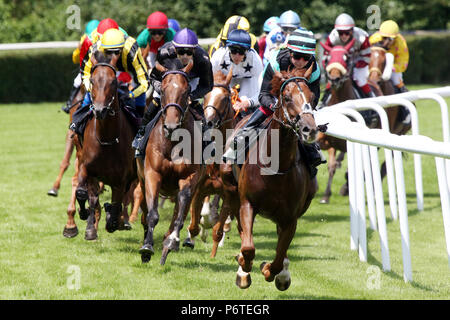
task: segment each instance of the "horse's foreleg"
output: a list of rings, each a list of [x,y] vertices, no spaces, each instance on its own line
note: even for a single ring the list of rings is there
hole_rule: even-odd
[[[183,227],[185,219],[188,213],[190,207],[195,184],[196,184],[195,177],[195,173],[186,179],[179,180],[179,190],[177,202],[178,202],[178,210],[174,210],[174,215],[176,218],[173,224],[173,228],[170,234],[166,238],[163,243],[163,251],[160,264],[164,266],[168,253],[172,251],[178,251],[179,247],[180,239],[180,232]]]
[[[341,188],[340,191],[340,195],[344,196],[348,196],[349,192],[348,179],[348,169],[345,174],[345,178],[346,182],[344,184]]]
[[[284,227],[277,226],[278,240],[275,259],[272,263],[267,263],[263,262],[261,265],[261,271],[265,278],[265,280],[270,282],[275,279],[276,288],[283,291],[288,289],[290,285],[291,281],[290,274],[287,268],[289,264],[289,260],[287,258],[287,251],[296,231],[297,221],[295,220],[290,223],[287,223]]]
[[[71,180],[72,184],[72,188],[71,197],[67,211],[68,219],[63,232],[64,237],[71,238],[72,238],[78,235],[78,229],[76,224],[74,218],[76,211],[76,191],[78,184],[78,159],[76,159],[75,162],[75,173],[73,176]]]
[[[253,241],[253,237],[252,232],[254,219],[253,208],[250,203],[246,198],[245,200],[241,202],[238,223],[241,228],[241,251],[237,259],[239,264],[239,268],[237,274],[236,280],[236,284],[242,289],[247,288],[251,285],[250,270],[251,272],[254,256],[255,258],[255,249]]]
[[[153,244],[154,246],[154,241],[153,237],[154,229],[158,222],[159,221],[158,206],[159,191],[161,183],[161,175],[152,169],[148,169],[145,173],[145,180],[144,189],[147,211],[144,211],[142,215],[142,221],[144,228],[144,241],[143,245],[138,252],[141,254],[141,259],[143,263],[150,262],[151,257],[154,253]]]
[[[204,195],[205,195],[199,187],[194,194],[190,208],[191,208],[191,220],[190,224],[188,228],[188,235],[184,242],[183,241],[183,246],[188,246],[186,247],[194,248],[195,244],[194,238],[200,233],[200,221],[203,203]]]
[[[89,198],[88,189],[88,185],[87,176],[88,176],[86,168],[83,163],[79,162],[78,173],[78,183],[75,194],[79,205],[80,206],[79,211],[80,218],[81,220],[85,220],[89,217],[89,212],[86,210],[85,205],[86,202]]]
[[[89,215],[87,220],[87,224],[85,234],[85,240],[97,240],[97,229],[99,217],[99,213],[98,210],[99,206],[98,183],[95,179],[90,179],[88,184],[89,200]]]
[[[71,137],[73,132],[69,129],[66,135],[66,140],[65,151],[64,156],[61,162],[60,167],[59,173],[53,185],[52,189],[49,190],[47,194],[51,196],[55,196],[56,197],[60,188],[60,184],[63,176],[65,172],[68,168],[70,164],[70,159],[72,155],[74,147],[74,145]]]

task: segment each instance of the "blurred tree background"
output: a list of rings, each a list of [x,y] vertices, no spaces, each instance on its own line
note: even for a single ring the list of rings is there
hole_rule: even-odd
[[[108,17],[115,19],[130,35],[135,36],[145,28],[147,16],[152,12],[160,10],[166,13],[169,18],[177,19],[183,27],[188,27],[196,31],[200,38],[215,37],[228,17],[237,14],[247,17],[251,25],[251,31],[257,35],[261,34],[264,21],[271,16],[278,15],[289,9],[299,13],[303,26],[315,32],[328,32],[332,29],[336,15],[345,12],[353,16],[358,26],[367,30],[367,20],[371,14],[366,12],[369,5],[379,5],[382,20],[392,19],[398,22],[401,30],[426,30],[449,29],[450,4],[449,0],[411,0],[407,1],[395,0],[310,0],[195,0],[171,1],[149,0],[134,1],[126,0],[37,0],[33,1],[19,0],[0,0],[0,43],[21,42],[78,40],[86,22],[92,19],[102,19]],[[66,11],[73,5],[80,7],[80,30],[67,28],[67,21],[72,15]]]

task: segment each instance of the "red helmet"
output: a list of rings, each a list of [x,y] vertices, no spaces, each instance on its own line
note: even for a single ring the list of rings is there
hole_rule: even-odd
[[[102,35],[106,30],[114,28],[115,29],[119,29],[119,27],[116,21],[110,18],[109,18],[102,20],[97,27],[97,32]]]
[[[147,23],[147,28],[150,29],[168,29],[168,19],[166,15],[162,12],[158,11],[154,12],[148,16]]]

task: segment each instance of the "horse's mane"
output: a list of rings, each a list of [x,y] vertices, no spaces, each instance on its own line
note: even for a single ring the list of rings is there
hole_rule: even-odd
[[[275,96],[277,96],[280,94],[280,90],[283,83],[287,80],[293,77],[303,77],[307,70],[306,68],[295,68],[288,71],[275,72],[274,76],[271,82],[272,86],[271,94]]]
[[[216,71],[213,76],[214,80],[214,84],[225,84],[226,82],[226,75],[225,75],[220,71]]]
[[[179,70],[184,68],[184,66],[179,59],[164,59],[162,65],[170,71]]]

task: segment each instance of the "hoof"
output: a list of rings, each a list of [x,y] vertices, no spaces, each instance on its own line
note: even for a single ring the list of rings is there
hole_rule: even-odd
[[[132,228],[131,224],[127,221],[122,221],[124,222],[119,223],[119,227],[118,230],[128,230],[126,231],[132,230]]]
[[[193,249],[194,249],[195,244],[194,241],[193,242],[190,238],[186,238],[184,242],[183,243],[183,247],[187,247]]]
[[[320,200],[320,204],[329,204],[329,198],[323,198]]]
[[[89,211],[86,209],[79,208],[79,215],[81,220],[87,220],[89,216]]]
[[[164,247],[162,253],[162,255],[160,260],[160,264],[161,266],[165,265],[166,260],[168,255],[170,251],[167,247]]]
[[[47,193],[47,195],[55,197],[59,196],[58,195],[58,190],[54,188],[50,189]]]
[[[64,227],[63,234],[64,237],[69,238],[73,238],[77,236],[78,234],[78,229],[76,225],[75,227],[71,228]]]
[[[236,284],[239,288],[244,289],[249,288],[251,284],[251,278],[250,273],[243,272],[241,267],[239,267],[236,278]]]
[[[85,233],[85,240],[92,241],[92,240],[96,240],[97,238],[97,231],[94,227],[93,229],[87,229]]]
[[[275,277],[275,285],[278,290],[283,291],[287,290],[290,286],[291,282],[291,278],[290,277],[287,279],[280,277],[276,276],[278,277]]]
[[[106,216],[106,224],[105,229],[106,227],[107,232],[112,233],[119,229],[119,224],[118,219],[111,216],[111,214],[107,213]]]
[[[151,259],[151,257],[154,253],[153,247],[150,245],[145,245],[140,248],[139,252],[141,255],[141,259],[142,263],[148,263]]]
[[[348,186],[347,185],[343,185],[340,190],[340,195],[343,196],[348,196],[349,192]]]
[[[168,237],[164,240],[163,245],[163,247],[168,249],[170,251],[178,251],[179,249],[180,242],[179,239],[176,239]]]

